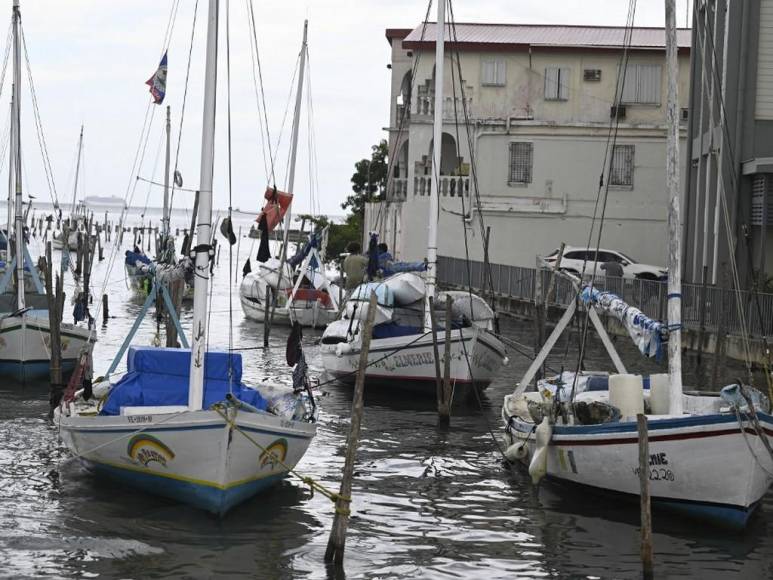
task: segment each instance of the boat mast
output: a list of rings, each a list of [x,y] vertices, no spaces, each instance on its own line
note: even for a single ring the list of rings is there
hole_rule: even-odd
[[[14,211],[13,212],[14,197],[14,169],[15,161],[13,153],[9,154],[9,176],[8,187],[7,210],[6,248],[6,259],[9,264],[10,262],[11,243],[10,243]],[[14,114],[14,105],[16,88],[12,83],[11,92],[10,115],[10,129],[9,133],[11,148],[13,147],[14,140],[14,136],[13,132],[14,128],[13,118]]]
[[[298,141],[305,69],[305,65],[307,49],[307,38],[308,20],[304,20],[304,25],[302,46],[300,54],[298,86],[297,89],[293,121],[289,171],[287,185],[287,193],[293,194],[294,190],[294,186]],[[280,278],[282,275],[284,263],[286,258],[292,211],[292,202],[288,207],[284,219],[284,225],[283,244],[281,257]]]
[[[13,38],[14,76],[15,97],[13,101],[12,127],[13,139],[11,152],[15,159],[15,243],[17,290],[17,306],[19,310],[25,308],[24,281],[24,251],[23,246],[24,242],[23,221],[22,184],[20,135],[20,93],[21,81],[19,24],[20,20],[19,0],[13,0]]]
[[[171,149],[170,145],[171,131],[170,106],[166,107],[166,153],[165,164],[164,187],[162,230],[162,240],[161,249],[158,255],[163,255],[166,250],[166,246],[170,228],[169,203],[169,185],[170,169]]]
[[[73,194],[71,210],[71,216],[74,216],[76,212],[77,196],[77,191],[79,176],[79,171],[80,167],[82,150],[83,142],[83,131],[84,129],[82,124],[80,131],[77,158],[76,163],[76,167],[73,190]]]
[[[668,307],[667,312],[669,332],[668,351],[670,390],[669,412],[673,415],[681,415],[683,411],[682,393],[681,348],[681,273],[680,268],[682,227],[681,229],[679,190],[680,181],[679,170],[679,146],[678,95],[677,83],[678,75],[678,63],[675,6],[675,0],[665,0],[666,65],[668,84],[666,117],[667,123],[667,137],[666,182],[669,201],[668,224]]]
[[[442,143],[444,58],[445,18],[445,0],[437,0],[437,23],[435,29],[436,42],[434,99],[433,140],[433,148],[431,181],[432,185],[430,194],[428,230],[426,292],[427,299],[425,311],[424,327],[426,331],[432,328],[430,308],[430,300],[434,299],[436,290],[437,235],[440,188],[440,174]]]
[[[217,72],[218,23],[218,0],[209,0],[204,97],[202,131],[201,158],[197,234],[197,244],[194,249],[195,253],[195,271],[193,326],[188,406],[190,411],[202,410],[207,327],[207,300],[209,277],[213,176]]]

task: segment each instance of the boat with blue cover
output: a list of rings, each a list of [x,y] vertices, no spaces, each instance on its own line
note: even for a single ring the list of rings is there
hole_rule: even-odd
[[[291,334],[287,351],[287,364],[293,367],[293,387],[280,388],[265,384],[255,388],[242,383],[242,361],[239,353],[207,351],[207,307],[212,257],[212,193],[214,162],[217,61],[218,0],[209,0],[201,159],[197,239],[194,247],[195,275],[191,349],[129,348],[126,373],[119,377],[112,376],[117,363],[132,337],[130,333],[116,356],[106,378],[90,389],[68,390],[54,416],[61,437],[76,458],[95,471],[128,485],[221,515],[286,476],[302,458],[316,432],[317,411],[310,386],[300,340],[300,328]],[[142,314],[151,302],[156,288],[155,283]]]

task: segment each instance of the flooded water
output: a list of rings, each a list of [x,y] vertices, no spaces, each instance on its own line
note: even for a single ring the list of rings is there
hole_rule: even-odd
[[[334,511],[330,502],[292,479],[242,505],[223,519],[90,476],[65,450],[47,419],[47,385],[19,387],[0,382],[0,578],[365,578],[636,578],[640,575],[638,505],[621,505],[589,494],[564,495],[549,486],[533,487],[525,470],[505,467],[491,434],[500,436],[499,405],[529,361],[512,350],[509,365],[479,400],[456,405],[450,428],[439,427],[432,402],[401,394],[366,389],[365,415],[358,457],[344,572],[326,569],[322,561]],[[773,497],[769,494],[745,534],[733,535],[654,513],[656,578],[773,578]],[[285,329],[275,329],[270,349],[262,350],[262,326],[243,319],[237,295],[241,269],[230,279],[225,247],[216,270],[212,303],[210,345],[226,347],[233,328],[233,343],[243,350],[245,379],[256,381],[266,378],[290,381],[284,362]],[[322,387],[320,431],[298,469],[337,489],[348,427],[352,390],[329,382]],[[125,282],[122,250],[105,287],[110,299],[111,320],[99,333],[95,354],[96,373],[104,372],[142,306],[131,298]],[[504,335],[531,346],[531,323],[503,320]],[[565,358],[563,343],[549,363],[556,370],[576,364],[576,335],[571,336]],[[652,371],[656,365],[642,361],[623,339],[618,341],[624,359],[634,371]],[[315,333],[305,333],[306,350],[314,375],[322,374]],[[587,367],[610,368],[600,345],[593,341]],[[157,330],[150,315],[143,323],[134,343],[149,344]],[[101,295],[109,259],[94,266],[94,294]],[[242,263],[252,241],[244,238],[240,248]],[[729,366],[723,370],[729,382],[739,371]],[[189,328],[190,312],[186,309],[182,325]],[[229,296],[234,314],[229,318]]]

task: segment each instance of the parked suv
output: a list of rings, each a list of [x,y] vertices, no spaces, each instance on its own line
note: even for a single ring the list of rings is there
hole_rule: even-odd
[[[667,270],[661,267],[639,263],[621,252],[607,249],[598,249],[598,264],[595,271],[597,275],[604,275],[605,271],[600,268],[606,262],[617,262],[623,267],[623,277],[656,280],[664,279],[667,275]],[[560,269],[567,272],[578,275],[582,272],[584,263],[586,276],[594,273],[594,263],[596,259],[596,251],[585,248],[567,246],[564,250]],[[551,265],[555,264],[558,256],[558,250],[553,250],[544,260]]]

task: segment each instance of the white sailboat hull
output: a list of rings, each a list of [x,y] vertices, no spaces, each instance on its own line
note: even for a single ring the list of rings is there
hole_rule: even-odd
[[[20,380],[46,377],[50,371],[50,328],[47,313],[36,317],[27,312],[20,316],[10,316],[0,319],[0,375],[15,377]],[[91,348],[95,339],[89,330],[64,323],[61,326],[61,345],[63,371],[71,370],[75,365],[84,347]]]
[[[266,413],[237,412],[233,419],[237,428],[233,431],[217,411],[155,413],[149,408],[147,414],[124,416],[70,416],[60,413],[56,417],[63,441],[88,467],[98,473],[157,495],[168,497],[220,515],[264,489],[278,482],[300,461],[316,432],[316,424],[288,420]]]
[[[682,418],[649,417],[649,469],[650,491],[653,504],[697,518],[735,528],[742,528],[773,480],[773,461],[754,427],[748,420],[744,421],[742,430],[734,414],[687,415]],[[555,426],[547,451],[547,478],[634,497],[639,495],[638,427],[634,421],[583,426]],[[506,434],[508,445],[526,442],[530,451],[524,459],[527,464],[535,452],[534,424],[513,416]],[[760,425],[769,441],[773,434],[773,417],[759,413]]]
[[[338,313],[336,309],[324,306],[319,300],[307,300],[296,298],[289,309],[286,304],[278,304],[274,312],[273,324],[284,325],[290,325],[292,321],[297,321],[304,327],[323,328],[336,319]],[[253,274],[246,275],[240,286],[239,295],[243,312],[248,319],[260,322],[264,322],[266,318],[265,291],[267,285],[265,280]]]
[[[436,393],[436,371],[432,333],[424,333],[390,338],[372,339],[368,356],[368,366],[365,374],[368,384],[381,384],[392,389],[404,389],[428,393]],[[505,358],[505,349],[501,342],[487,330],[474,328],[466,328],[452,331],[450,377],[455,389],[474,386],[484,388],[489,385],[500,369]],[[326,371],[344,382],[354,383],[360,355],[360,341],[325,344],[324,340],[320,346],[323,364]],[[438,331],[437,336],[442,372],[445,347],[445,336],[443,331]]]

